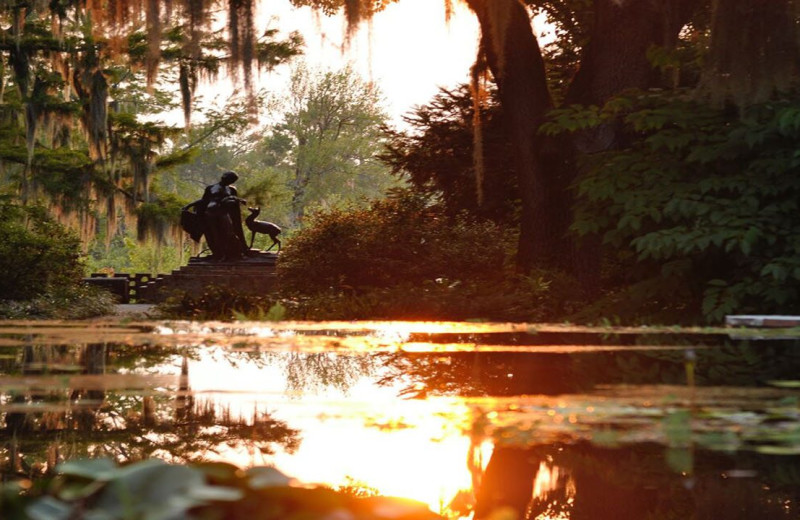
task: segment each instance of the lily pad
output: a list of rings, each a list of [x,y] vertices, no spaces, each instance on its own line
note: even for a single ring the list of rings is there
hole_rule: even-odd
[[[71,460],[58,465],[56,471],[61,474],[64,475],[88,478],[88,479],[105,481],[113,477],[118,468],[116,464],[113,460],[106,458],[99,458],[97,459],[81,459]]]
[[[72,517],[73,507],[68,504],[50,496],[44,496],[27,507],[25,511],[32,520],[66,520]]]

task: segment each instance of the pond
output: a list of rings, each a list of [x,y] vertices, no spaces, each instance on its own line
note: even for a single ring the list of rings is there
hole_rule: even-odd
[[[157,457],[169,462],[226,461],[241,467],[274,466],[303,486],[321,485],[353,493],[405,497],[424,502],[434,512],[449,518],[610,519],[677,518],[800,518],[800,343],[797,330],[632,328],[529,324],[390,322],[121,322],[0,322],[0,430],[3,480],[47,474],[65,459],[108,457],[125,462]]]

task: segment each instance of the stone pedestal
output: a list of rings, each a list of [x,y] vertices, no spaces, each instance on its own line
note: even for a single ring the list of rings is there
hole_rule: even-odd
[[[212,286],[227,288],[245,295],[265,295],[272,291],[275,285],[275,267],[278,255],[276,253],[252,251],[250,256],[241,260],[215,262],[203,257],[194,257],[184,266],[168,275],[161,276],[140,289],[139,302],[150,303],[161,303],[172,294],[180,291],[199,296]]]

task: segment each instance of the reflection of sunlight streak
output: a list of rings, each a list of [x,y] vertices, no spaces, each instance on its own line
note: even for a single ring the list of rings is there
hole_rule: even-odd
[[[413,332],[417,331],[414,323],[406,322],[387,322],[387,323],[377,327],[373,333],[374,337],[381,339],[385,341],[404,342],[408,340]]]
[[[241,352],[340,352],[412,352],[416,353],[437,352],[447,353],[470,352],[558,353],[562,354],[577,353],[631,351],[661,351],[686,350],[687,345],[644,345],[626,346],[615,344],[567,344],[560,342],[548,344],[494,344],[486,342],[488,338],[477,337],[469,342],[446,342],[409,341],[414,335],[445,334],[531,333],[535,331],[525,324],[481,323],[459,324],[448,322],[326,322],[325,327],[318,323],[296,322],[282,322],[266,324],[261,322],[214,323],[171,322],[154,326],[154,332],[159,335],[169,337],[179,345],[201,344],[225,347]],[[555,326],[541,330],[569,332],[566,328],[559,329]]]
[[[359,419],[322,421],[318,424],[304,429],[303,441],[297,453],[291,456],[279,453],[275,458],[276,465],[303,481],[324,483],[335,486],[344,484],[350,479],[366,483],[381,494],[413,498],[427,503],[435,512],[452,499],[460,489],[470,489],[471,481],[465,462],[465,455],[469,448],[469,439],[456,431],[442,432],[442,425],[429,421],[415,422],[406,417],[402,419],[404,428],[398,426],[363,428]]]
[[[307,332],[332,331],[353,333],[354,332],[370,332],[375,334],[398,335],[409,333],[431,334],[438,333],[453,333],[528,332],[531,328],[530,324],[518,323],[481,323],[402,321],[299,322],[287,321],[270,323],[245,321],[232,323],[222,322],[171,321],[154,325],[154,332],[161,335],[203,334],[210,335],[216,334],[253,335],[259,333],[267,335],[282,332]]]
[[[559,467],[550,465],[543,461],[540,464],[534,480],[533,497],[543,497],[551,491],[557,488],[557,484],[559,477]]]
[[[300,395],[287,395],[286,373],[280,367],[281,357],[274,354],[257,363],[240,361],[234,365],[210,351],[203,351],[198,359],[189,362],[190,388],[225,409],[233,416],[252,417],[255,410],[268,411],[273,419],[286,421],[287,426],[300,431],[300,444],[295,450],[277,447],[274,455],[262,453],[251,446],[219,446],[218,458],[243,467],[260,464],[271,464],[300,482],[321,484],[337,487],[361,483],[383,495],[405,497],[426,502],[433,511],[442,511],[460,491],[472,489],[472,478],[467,458],[470,451],[470,436],[466,427],[471,415],[470,407],[458,398],[442,398],[423,400],[402,400],[397,397],[398,388],[377,387],[366,377],[357,378],[346,392],[331,387],[307,389]],[[489,449],[487,444],[477,450],[483,454]],[[475,459],[486,461],[488,457],[480,456]]]
[[[575,482],[572,476],[564,475],[564,469],[549,462],[541,461],[534,479],[533,488],[533,499],[542,501],[548,504],[548,510],[534,518],[537,520],[568,520],[570,516],[569,510],[574,501],[576,491]],[[562,489],[564,505],[558,506],[559,497],[551,496],[551,492]],[[562,483],[566,478],[566,484]]]

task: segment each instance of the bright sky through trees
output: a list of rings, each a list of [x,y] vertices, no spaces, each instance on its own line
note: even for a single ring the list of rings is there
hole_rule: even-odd
[[[330,28],[323,25],[322,39],[312,29],[307,35],[309,62],[317,56],[326,64],[338,59],[351,60],[364,76],[377,82],[385,94],[390,115],[395,119],[414,105],[428,102],[440,86],[450,86],[467,81],[470,67],[475,60],[478,34],[478,25],[475,16],[459,3],[448,25],[445,21],[444,2],[427,0],[407,0],[389,6],[385,11],[377,14],[370,24],[363,24],[342,56],[339,47],[344,35],[344,20],[320,20],[323,24],[330,21]]]
[[[287,0],[260,0],[258,8],[257,32],[261,33],[267,28],[277,28],[284,34],[299,30],[306,41],[305,60],[310,67],[337,70],[349,63],[366,79],[377,82],[386,100],[385,106],[392,120],[396,121],[414,105],[426,103],[437,91],[439,86],[450,87],[468,80],[469,69],[475,59],[478,36],[478,25],[475,17],[464,5],[456,4],[449,24],[445,20],[444,2],[427,0],[407,0],[391,5],[383,12],[377,14],[371,22],[364,22],[346,45],[346,25],[344,16],[329,17],[314,12],[309,8],[293,8]],[[262,76],[259,86],[278,94],[284,87],[288,75],[284,67]],[[201,93],[208,102],[216,96],[222,101],[229,97],[233,86],[216,84],[212,89],[201,88]]]

